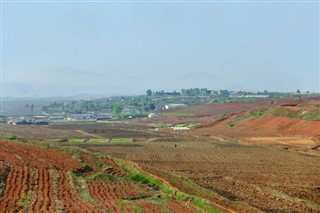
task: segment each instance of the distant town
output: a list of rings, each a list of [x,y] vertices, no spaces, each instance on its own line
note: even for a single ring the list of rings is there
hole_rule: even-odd
[[[212,90],[205,88],[191,88],[187,89],[183,89],[179,92],[175,91],[153,91],[149,88],[144,95],[134,96],[120,96],[93,98],[89,98],[74,100],[61,99],[57,100],[36,100],[4,101],[2,110],[1,121],[14,125],[47,125],[51,122],[62,122],[105,121],[109,120],[113,121],[120,120],[140,118],[144,117],[153,119],[159,117],[158,113],[174,108],[205,104],[233,102],[248,102],[265,99],[272,101],[280,99],[296,97],[297,98],[313,96],[320,96],[316,93],[302,92],[299,89],[294,92],[289,93],[273,92],[269,92],[265,90],[261,92],[232,91],[226,90]]]

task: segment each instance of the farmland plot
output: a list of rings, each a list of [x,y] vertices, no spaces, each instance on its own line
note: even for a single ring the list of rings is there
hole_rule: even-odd
[[[173,171],[183,176],[191,179],[196,183],[210,190],[219,194],[227,199],[236,206],[241,203],[253,208],[268,212],[276,211],[281,212],[315,212],[320,211],[320,193],[319,189],[320,183],[320,158],[318,157],[261,145],[243,145],[233,142],[227,142],[215,141],[213,142],[189,142],[174,144],[155,142],[134,147],[114,146],[104,149],[95,147],[91,148],[95,150],[103,150],[111,156],[118,158],[134,161],[140,165],[150,166],[158,170]],[[155,175],[161,176],[156,171]]]
[[[51,149],[49,150],[31,145],[14,142],[1,139],[0,144],[0,211],[3,212],[113,212],[148,212],[148,208],[155,212],[169,212],[173,209],[181,209],[185,206],[181,202],[174,199],[150,185],[144,182],[138,182],[128,177],[127,171],[119,167],[113,160],[106,156],[102,155],[96,155],[84,151],[76,150],[69,153]],[[187,207],[185,207],[190,212],[199,212]],[[75,153],[72,158],[71,153]]]

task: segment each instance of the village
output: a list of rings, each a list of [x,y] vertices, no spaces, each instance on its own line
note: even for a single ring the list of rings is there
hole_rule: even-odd
[[[183,89],[179,92],[173,91],[171,92],[147,90],[145,95],[135,96],[120,96],[93,98],[89,98],[74,100],[67,100],[69,99],[47,101],[43,103],[39,102],[24,103],[28,101],[19,102],[20,106],[11,107],[17,109],[10,114],[1,116],[1,122],[5,122],[14,125],[48,125],[49,123],[64,122],[93,122],[122,120],[140,118],[146,118],[155,119],[159,117],[158,112],[164,112],[171,109],[184,107],[203,104],[236,102],[249,102],[259,100],[273,100],[290,97],[306,97],[315,95],[309,92],[302,93],[298,90],[291,93],[269,92],[250,92],[222,90],[210,90],[206,88],[192,88],[188,89]]]

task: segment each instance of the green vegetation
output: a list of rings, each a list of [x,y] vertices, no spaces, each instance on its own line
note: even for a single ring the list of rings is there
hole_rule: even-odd
[[[118,163],[119,166],[123,168],[128,172],[129,172],[129,176],[127,178],[136,182],[147,184],[151,184],[157,187],[163,192],[169,195],[173,195],[174,194],[178,201],[191,201],[193,205],[194,205],[200,208],[206,212],[213,213],[215,213],[220,212],[212,208],[209,201],[205,199],[192,195],[187,194],[183,192],[178,192],[173,189],[168,185],[164,183],[161,183],[155,179],[142,173],[138,171],[134,168],[128,165],[126,165],[122,163]]]
[[[129,175],[127,178],[136,182],[139,182],[145,184],[151,184],[158,187],[160,190],[167,194],[172,194],[172,189],[166,185],[162,183],[159,182],[153,178],[150,177],[138,171],[134,168],[128,165],[122,164],[124,163],[119,163],[119,166],[126,170],[128,173],[129,171]]]
[[[230,127],[233,127],[235,125],[232,123],[228,123],[229,128]]]
[[[132,206],[132,208],[135,212],[140,213],[141,212],[141,208],[138,206]]]
[[[110,139],[106,138],[93,138],[88,140],[87,138],[87,140],[83,138],[72,138],[67,140],[69,141],[67,142],[74,143],[80,143],[84,142],[93,143],[105,143],[110,141]]]
[[[119,180],[119,178],[117,178],[111,175],[103,173],[97,173],[95,174],[88,179],[91,180],[101,182],[114,182]]]
[[[32,195],[33,197],[34,192],[31,190],[27,191],[23,196],[22,199],[18,202],[18,206],[21,207],[24,212],[26,212],[28,207],[29,207],[29,206],[31,199]]]
[[[79,143],[84,142],[85,139],[81,138],[72,138],[67,140],[69,141],[67,142],[74,143]]]
[[[317,109],[304,108],[302,105],[302,108],[295,110],[287,109],[289,108],[279,107],[263,108],[254,110],[247,113],[241,116],[236,117],[230,121],[227,125],[232,128],[237,122],[250,118],[256,119],[262,116],[273,117],[277,117],[296,118],[311,121],[320,121],[320,109],[316,108]],[[306,126],[305,125],[300,128],[305,128]]]
[[[245,114],[241,116],[239,116],[231,120],[232,121],[228,123],[229,128],[230,127],[233,127],[235,124],[236,123],[243,120],[250,118],[252,118],[256,119],[264,115],[265,113],[268,109],[266,108],[262,108],[260,109],[256,109]]]
[[[148,89],[146,93],[148,95],[146,96],[151,96],[152,94],[152,90],[150,89]]]
[[[90,139],[86,142],[93,143],[105,143],[110,141],[110,139],[104,138],[93,138],[95,139]]]
[[[19,138],[15,135],[13,135],[7,138],[10,140],[17,140]]]
[[[89,173],[93,171],[93,167],[92,169],[89,165],[84,165],[83,167],[79,168],[77,168],[77,169],[73,171],[73,173],[79,176],[83,174]]]
[[[238,143],[238,139],[234,138],[233,138],[229,141],[232,143]]]
[[[186,122],[188,123],[175,124],[174,127],[192,127],[200,125],[200,123],[194,122]]]
[[[294,118],[298,118],[299,116],[300,115],[296,112],[285,108],[275,107],[271,107],[273,108],[269,108],[266,112],[265,115],[271,117],[281,117]]]
[[[265,114],[266,116],[277,117],[297,118],[311,121],[320,121],[320,110],[319,108],[313,109],[315,108],[305,108],[303,105],[302,108],[297,111],[290,110],[290,109],[275,107],[268,109],[266,113]]]
[[[303,116],[302,118],[305,120],[312,121],[320,121],[320,109],[313,109],[315,110],[308,111],[304,111],[302,112]],[[304,112],[306,113],[303,113]]]
[[[151,184],[158,187],[160,190],[167,194],[172,194],[172,189],[164,184],[163,184],[152,178],[136,171],[131,171],[129,177],[131,180],[145,184]]]
[[[117,103],[116,103],[112,105],[111,108],[112,113],[114,118],[118,119],[121,118],[121,114],[122,108],[121,104]]]
[[[96,206],[97,204],[94,198],[90,195],[86,181],[82,176],[79,176],[72,172],[68,172],[69,178],[69,184],[70,186],[75,188],[79,197],[83,200],[92,204],[92,205]]]
[[[112,137],[111,142],[133,142],[133,138],[113,138]]]
[[[177,196],[177,200],[182,201],[191,201],[193,205],[194,205],[200,208],[206,212],[211,213],[217,213],[220,212],[214,209],[210,206],[210,202],[208,200],[201,198],[200,198],[196,196],[190,195],[183,193],[178,193]]]
[[[8,175],[10,171],[10,167],[8,166],[2,166],[1,170],[2,170],[0,174],[0,199],[3,195],[3,193],[5,186],[7,178]]]

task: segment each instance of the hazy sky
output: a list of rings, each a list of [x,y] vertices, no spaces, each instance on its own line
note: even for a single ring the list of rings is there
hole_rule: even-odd
[[[319,59],[319,2],[223,2],[177,2],[173,3],[165,2],[72,2],[16,2],[7,0],[2,3],[2,80],[3,96],[66,96],[80,94],[143,94],[147,89],[158,90],[169,90],[196,87],[206,87],[210,89],[247,90],[254,91],[294,91],[298,90],[320,92]]]

